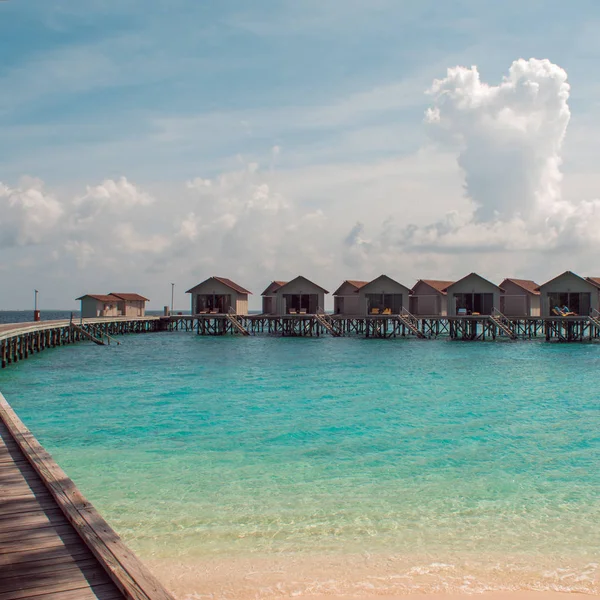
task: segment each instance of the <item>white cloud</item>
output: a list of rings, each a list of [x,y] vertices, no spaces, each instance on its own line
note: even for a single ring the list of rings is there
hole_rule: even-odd
[[[432,126],[432,134],[459,151],[458,162],[464,173],[467,193],[476,205],[476,219],[482,221],[519,215],[526,216],[547,211],[560,196],[561,171],[561,149],[570,116],[568,104],[569,88],[566,71],[546,60],[514,61],[501,85],[491,86],[481,82],[477,68],[456,67],[448,70],[447,78],[435,80],[429,92],[433,99],[433,106],[427,110],[425,120]]]
[[[365,243],[363,228],[354,225],[346,239],[353,259],[373,260],[377,257],[401,252],[446,254],[503,253],[519,252],[529,254],[556,251],[565,248],[592,249],[600,240],[600,201],[569,201],[561,196],[562,147],[570,117],[568,101],[570,89],[565,71],[547,60],[520,60],[512,63],[507,75],[498,86],[492,86],[482,82],[476,67],[448,69],[447,76],[434,82],[429,91],[433,105],[426,111],[425,122],[440,147],[454,151],[464,179],[464,191],[472,206],[463,211],[448,211],[445,217],[419,226],[387,219],[371,242]],[[505,267],[522,269],[528,262],[521,259],[520,264]]]
[[[63,208],[58,200],[52,195],[45,192],[43,183],[37,180],[24,180],[21,186],[12,189],[0,182],[0,247],[35,245],[44,243],[53,232],[57,224],[63,215]]]
[[[195,189],[200,190],[207,187],[211,187],[212,183],[210,179],[205,179],[198,177],[194,179],[187,182],[186,184],[189,189]]]
[[[83,269],[87,267],[95,257],[96,251],[90,244],[84,241],[72,240],[67,240],[64,244],[64,249],[66,253],[74,256],[79,269]],[[59,260],[61,254],[55,251],[54,260]]]
[[[92,220],[102,213],[122,214],[123,211],[131,208],[148,206],[154,202],[153,198],[128,181],[125,176],[116,181],[108,179],[96,186],[87,186],[86,193],[74,201],[75,213],[75,219],[79,222]]]

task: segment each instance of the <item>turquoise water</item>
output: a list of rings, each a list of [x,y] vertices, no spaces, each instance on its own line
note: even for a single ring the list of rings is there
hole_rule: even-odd
[[[0,389],[24,421],[115,528],[142,556],[193,559],[285,555],[317,556],[364,553],[445,560],[458,557],[489,557],[490,568],[502,569],[503,556],[527,562],[542,588],[549,569],[570,569],[562,589],[596,590],[600,539],[600,378],[600,346],[541,343],[455,343],[446,341],[333,339],[202,338],[186,332],[127,336],[122,346],[100,347],[82,344],[45,352],[0,373]]]

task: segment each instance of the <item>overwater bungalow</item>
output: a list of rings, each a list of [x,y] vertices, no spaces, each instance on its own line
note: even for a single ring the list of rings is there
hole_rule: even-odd
[[[447,293],[446,289],[455,282],[444,280],[419,280],[410,291],[410,311],[413,315],[420,316],[447,316]]]
[[[324,309],[324,296],[330,292],[302,276],[299,276],[289,282],[274,281],[263,291],[263,313],[268,315],[305,314],[314,314]]]
[[[119,309],[119,299],[114,296],[107,294],[86,294],[76,299],[77,301],[81,301],[81,318],[112,317],[120,316]]]
[[[350,316],[361,316],[365,313],[360,309],[360,299],[358,293],[361,288],[367,285],[368,281],[352,280],[345,280],[333,294],[334,298],[334,314]]]
[[[570,271],[567,271],[539,286],[538,290],[541,295],[541,305],[542,317],[556,316],[579,315],[588,316],[594,310],[599,310],[599,297],[600,283],[594,278],[584,278]]]
[[[122,316],[133,317],[145,317],[145,306],[148,299],[136,293],[119,293],[111,292],[110,295],[116,297],[119,301],[119,307]]]
[[[185,292],[191,294],[191,310],[192,314],[225,314],[229,312],[233,312],[239,315],[248,315],[248,296],[252,293],[238,284],[229,279],[222,277],[213,276]]]
[[[361,287],[358,292],[359,298],[359,304],[362,314],[371,315],[376,315],[397,314],[401,313],[404,306],[408,308],[410,289],[387,276],[383,274]]]
[[[487,315],[491,315],[494,308],[499,309],[500,303],[500,298],[504,291],[503,289],[475,273],[470,274],[455,282],[446,288],[447,298],[447,308],[448,316]]]
[[[81,318],[118,317],[124,316],[137,317],[141,317],[145,316],[145,305],[148,299],[136,293],[112,293],[108,294],[87,294],[76,299],[81,302]]]
[[[539,317],[541,314],[541,297],[538,284],[534,281],[521,279],[507,278],[499,285],[504,291],[500,299],[500,312],[509,317]]]
[[[262,314],[267,315],[277,315],[277,299],[276,292],[279,288],[288,283],[287,281],[272,281],[262,293]]]
[[[598,295],[599,297],[598,302],[599,306],[598,310],[600,310],[600,277],[586,277],[586,279],[598,287]],[[598,314],[594,316],[598,317]]]

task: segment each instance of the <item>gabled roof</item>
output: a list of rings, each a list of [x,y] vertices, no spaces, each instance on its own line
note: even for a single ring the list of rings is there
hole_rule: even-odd
[[[392,282],[404,288],[409,289],[401,283],[384,274],[382,274],[374,279],[363,286],[364,289],[368,288],[368,286],[375,283],[383,278],[387,279]]]
[[[142,301],[146,302],[150,300],[136,293],[117,293],[111,292],[110,295],[115,296],[121,300],[130,301]]]
[[[451,281],[443,280],[432,280],[420,279],[415,285],[411,291],[411,294],[419,283],[424,283],[444,295],[446,295],[446,289],[455,282]]]
[[[538,289],[539,291],[543,287],[566,275],[571,275],[600,289],[600,285],[592,280],[595,278],[584,278],[571,271],[567,270],[559,275],[547,281],[539,286]]]
[[[501,284],[501,288],[507,281],[512,283],[520,287],[526,291],[532,294],[536,295],[540,295],[539,288],[539,284],[531,280],[527,280],[510,278],[506,278]]]
[[[277,294],[279,292],[287,286],[291,284],[296,282],[301,279],[323,291],[326,295],[330,293],[322,287],[309,280],[305,277],[300,275],[290,281],[285,283],[276,290]]]
[[[121,299],[113,295],[91,294],[86,294],[76,299],[77,300],[82,300],[85,298],[91,298],[101,302],[115,302]]]
[[[288,281],[272,281],[266,289],[262,292],[261,296],[271,295],[277,291],[280,287],[284,286],[287,282]]]
[[[586,281],[587,280],[598,287],[599,289],[600,287],[600,277],[586,277]]]
[[[486,279],[476,273],[473,272],[456,281],[447,286],[447,287],[443,290],[447,292],[448,289],[453,286],[461,282],[470,277],[474,276],[483,281],[497,288],[502,292],[504,292],[504,290],[500,287]]]
[[[233,290],[241,294],[251,294],[253,293],[238,284],[229,279],[221,277],[213,276],[198,284],[185,293],[191,293],[197,287],[211,280],[214,280],[219,282]]]
[[[337,295],[345,284],[349,284],[351,286],[355,288],[354,292],[356,292],[368,283],[367,281],[355,280],[345,280],[338,288],[334,293],[333,291],[333,295]]]

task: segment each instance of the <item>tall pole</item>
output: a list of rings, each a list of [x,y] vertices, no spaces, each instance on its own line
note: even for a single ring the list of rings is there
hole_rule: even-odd
[[[34,295],[34,322],[36,322],[40,321],[40,314],[38,308],[38,289],[34,290],[35,294]]]
[[[173,313],[174,307],[174,289],[175,283],[171,283],[172,288],[171,301],[171,314]]]

